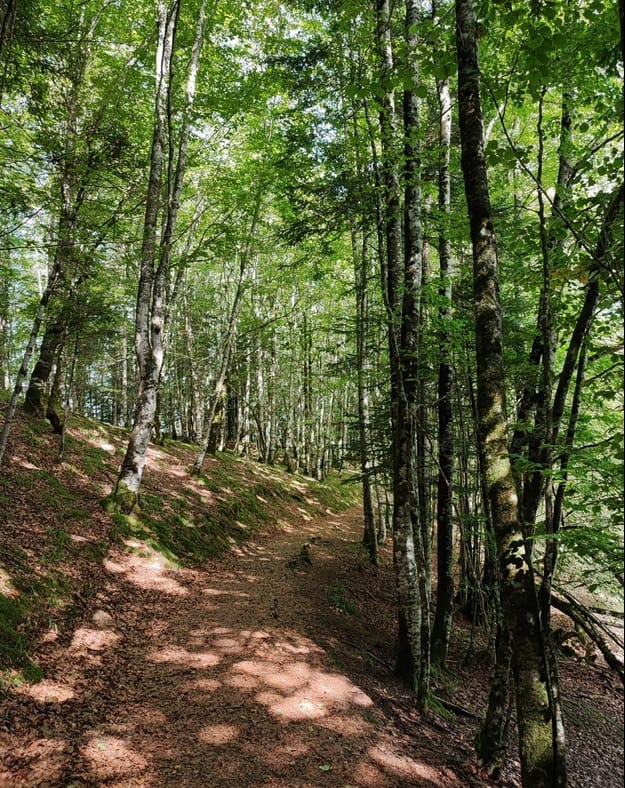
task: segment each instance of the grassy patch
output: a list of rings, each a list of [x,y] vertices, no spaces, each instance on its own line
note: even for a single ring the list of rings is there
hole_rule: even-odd
[[[73,552],[73,545],[70,535],[60,526],[51,526],[46,531],[48,546],[42,555],[42,561],[49,562],[56,562],[68,558]]]
[[[141,495],[141,513],[134,518],[115,515],[114,520],[118,535],[137,535],[173,562],[198,564],[208,559],[222,554],[236,544],[242,542],[259,529],[270,516],[257,498],[257,490],[252,486],[239,492],[219,498],[210,513],[199,508],[193,509],[185,498],[180,497],[164,500],[159,496],[151,494]]]
[[[360,615],[357,605],[350,599],[344,586],[340,584],[336,584],[330,591],[330,598],[334,607],[347,613],[354,616]]]

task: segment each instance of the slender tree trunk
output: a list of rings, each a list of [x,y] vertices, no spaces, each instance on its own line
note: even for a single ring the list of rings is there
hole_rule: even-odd
[[[10,278],[10,259],[7,254],[7,260],[0,270],[4,273],[0,282],[0,391],[8,391],[10,387],[10,370],[9,366],[10,344],[10,333],[9,329],[10,321],[9,315],[10,293],[9,286]]]
[[[410,516],[413,532],[420,621],[417,699],[422,713],[427,711],[429,699],[430,669],[430,534],[425,473],[425,451],[426,415],[423,372],[421,362],[421,339],[424,317],[422,295],[426,265],[426,250],[423,237],[421,210],[422,197],[419,128],[419,101],[416,93],[419,86],[418,37],[420,22],[419,3],[415,0],[406,0],[404,30],[408,81],[403,97],[404,143],[404,218],[405,236],[399,360],[400,394],[400,419],[397,425],[398,439],[401,443],[400,457],[405,465],[399,468],[399,479],[402,486],[404,473],[409,481]]]
[[[195,475],[200,474],[205,458],[210,438],[210,433],[219,399],[223,396],[226,379],[228,374],[235,341],[237,324],[243,296],[245,275],[251,258],[258,223],[262,209],[263,189],[261,184],[256,194],[252,217],[245,245],[239,256],[239,269],[236,289],[228,320],[226,332],[221,350],[221,360],[210,409],[203,434],[203,439],[192,470]]]
[[[404,269],[401,258],[401,212],[400,189],[396,150],[397,122],[393,89],[388,87],[381,100],[380,119],[382,152],[383,216],[385,234],[386,264],[385,301],[387,309],[391,380],[391,407],[393,474],[393,556],[398,604],[398,629],[397,670],[404,680],[415,692],[419,691],[422,619],[414,538],[413,515],[416,500],[413,457],[415,424],[410,422],[407,399],[403,389],[402,359],[400,351],[402,336],[402,314],[404,282]],[[390,7],[389,0],[376,0],[376,32],[380,63],[380,81],[382,85],[392,85],[393,65]]]
[[[549,702],[549,679],[533,575],[518,514],[518,501],[509,456],[505,402],[505,385],[496,239],[491,210],[484,147],[476,36],[477,24],[471,0],[456,0],[456,38],[458,61],[459,112],[463,170],[474,260],[474,295],[476,307],[476,347],[477,361],[479,440],[485,451],[487,484],[499,557],[502,610],[512,641],[512,662],[516,685],[516,703],[523,786],[560,786],[566,784],[565,754],[553,736],[553,711]]]
[[[360,465],[362,477],[364,520],[364,530],[363,543],[368,550],[370,561],[376,566],[379,562],[379,552],[373,504],[372,487],[372,472],[368,438],[370,423],[369,401],[367,389],[368,382],[367,333],[367,239],[364,229],[362,235],[362,242],[359,248],[356,228],[352,227],[351,234],[354,269],[356,304],[357,381],[358,401],[358,428]]]
[[[165,313],[163,281],[156,284],[157,230],[160,211],[160,196],[166,151],[167,105],[170,88],[173,49],[179,8],[178,1],[169,9],[164,0],[160,0],[158,8],[158,43],[156,61],[157,89],[147,197],[143,233],[139,282],[135,318],[135,347],[138,369],[138,389],[133,424],[126,452],[112,497],[123,512],[132,512],[138,505],[139,491],[146,459],[147,448],[156,412],[157,392],[163,357],[163,343],[162,332]]]
[[[442,299],[439,311],[439,353],[440,359],[438,377],[438,466],[437,499],[437,590],[436,609],[432,632],[432,661],[439,667],[445,667],[451,630],[454,594],[453,559],[453,494],[454,448],[452,399],[453,382],[450,346],[451,337],[448,325],[451,319],[452,279],[453,274],[452,267],[451,246],[447,234],[446,219],[449,215],[451,203],[450,154],[451,132],[451,100],[449,88],[449,80],[445,78],[437,83],[437,87],[441,117],[439,129],[439,188],[438,205],[441,218],[441,229],[439,233],[439,258],[440,276],[439,295]]]
[[[241,255],[239,263],[239,270],[236,288],[228,320],[226,331],[221,350],[221,361],[212,396],[210,409],[204,423],[202,442],[194,463],[192,471],[193,475],[200,475],[209,445],[212,427],[219,403],[225,392],[225,386],[235,342],[238,317],[244,289],[244,280],[246,265],[246,255]]]
[[[185,172],[188,141],[204,27],[207,1],[203,1],[198,11],[186,85],[186,95],[176,156],[172,136],[172,95],[173,57],[181,2],[176,0],[168,7],[163,0],[159,1],[158,43],[156,65],[157,85],[153,136],[135,321],[136,325],[135,344],[139,375],[139,382],[133,427],[130,434],[128,446],[112,496],[123,511],[132,511],[138,504],[138,496],[146,458],[147,447],[154,424],[165,349],[165,329],[171,302],[169,279],[172,246]],[[160,195],[165,164],[167,164],[168,188],[163,234],[157,252],[157,231],[160,213]]]

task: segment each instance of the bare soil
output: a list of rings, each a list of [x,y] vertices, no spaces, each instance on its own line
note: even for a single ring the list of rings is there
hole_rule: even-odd
[[[420,719],[411,697],[392,672],[395,615],[390,545],[384,546],[382,567],[370,567],[361,548],[362,515],[359,508],[312,518],[293,507],[256,537],[198,568],[177,567],[143,541],[133,536],[109,547],[101,566],[85,579],[78,564],[73,569],[92,590],[63,625],[43,627],[32,656],[46,673],[42,682],[5,688],[0,696],[0,786],[188,786],[192,787],[321,786],[516,786],[520,780],[512,741],[510,765],[499,780],[490,780],[477,765],[471,744],[485,703],[490,668],[488,652],[478,636],[467,661],[471,639],[470,625],[459,620],[452,646],[449,685],[436,691],[457,706],[457,714]],[[562,663],[562,681],[566,704],[572,786],[623,786],[623,688],[601,661],[591,665],[571,660]],[[21,538],[27,552],[34,551],[33,532],[54,520],[33,491],[15,497],[12,538]],[[76,539],[100,540],[110,524],[98,505],[99,495],[109,482],[111,472],[93,473],[85,480],[85,506],[93,519],[72,531]],[[155,455],[146,482],[163,495],[179,486],[183,464],[161,463]],[[14,467],[42,459],[15,452]]]

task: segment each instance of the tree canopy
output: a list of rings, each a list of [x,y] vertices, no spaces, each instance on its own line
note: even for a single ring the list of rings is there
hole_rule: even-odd
[[[424,714],[429,709],[431,672],[444,670],[454,605],[498,638],[493,690],[479,745],[488,768],[499,769],[505,723],[496,705],[507,698],[510,654],[516,683],[523,782],[528,785],[565,784],[565,768],[542,762],[527,742],[546,734],[545,759],[552,758],[552,731],[531,726],[547,706],[564,762],[564,732],[559,729],[556,644],[550,634],[550,606],[589,599],[609,610],[623,605],[623,7],[607,0],[446,2],[330,1],[130,0],[3,0],[0,11],[0,388],[12,393],[0,441],[0,462],[7,463],[10,425],[25,387],[25,409],[51,423],[61,440],[73,412],[129,429],[128,452],[106,505],[116,511],[139,513],[147,442],[181,440],[199,447],[193,473],[204,474],[204,455],[226,449],[323,480],[332,469],[350,469],[363,484],[363,539],[374,564],[386,535],[393,537],[399,628],[397,666]],[[522,706],[531,652],[546,693]],[[529,611],[540,623],[535,634],[520,631]]]

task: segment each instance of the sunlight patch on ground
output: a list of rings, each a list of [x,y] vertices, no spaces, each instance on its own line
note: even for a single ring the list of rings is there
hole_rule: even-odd
[[[199,690],[212,693],[216,691],[222,687],[222,683],[215,679],[199,679],[189,683],[184,687],[194,690]]]
[[[288,660],[297,655],[323,654],[324,650],[312,642],[295,631],[283,631],[279,633],[289,639],[277,639],[270,642],[260,644],[260,648],[265,647],[265,651],[269,651],[271,656],[271,660],[275,662],[280,657],[284,657]]]
[[[28,470],[40,470],[39,466],[35,465],[29,461],[25,460],[23,460],[18,462],[19,465],[24,468]]]
[[[16,694],[27,696],[40,703],[63,703],[76,697],[74,691],[70,686],[45,679],[35,684],[25,684],[15,689]]]
[[[75,631],[72,640],[70,647],[70,651],[75,652],[100,652],[114,645],[121,639],[121,635],[110,630],[98,630],[85,627],[81,627]]]
[[[128,776],[139,771],[144,771],[148,765],[147,760],[133,749],[125,740],[116,737],[105,735],[99,735],[91,738],[81,750],[81,754],[89,764],[92,774],[100,780],[107,780],[118,777]]]
[[[229,654],[238,653],[241,647],[241,641],[236,638],[221,637],[214,641],[212,645],[223,653]]]
[[[259,687],[260,685],[260,681],[252,676],[241,674],[235,674],[237,675],[226,677],[225,683],[232,688],[250,691]]]
[[[134,539],[125,541],[126,546],[131,548],[132,552],[123,554],[117,553],[114,559],[110,555],[104,561],[104,568],[112,574],[123,575],[126,580],[134,585],[147,590],[153,590],[176,596],[183,596],[188,594],[188,590],[177,581],[168,575],[174,568],[167,558],[150,546],[140,540]]]
[[[258,640],[265,640],[271,637],[268,633],[261,630],[258,630],[251,632],[248,630],[242,630],[241,635],[248,638]]]
[[[190,667],[200,669],[217,665],[222,660],[219,656],[211,652],[191,652],[179,647],[172,646],[147,655],[149,660],[158,663],[178,663],[186,665]]]
[[[250,594],[246,592],[238,591],[234,591],[226,589],[203,588],[202,593],[208,596],[231,596],[243,598],[249,598]]]
[[[367,754],[372,760],[397,777],[407,781],[407,784],[426,784],[430,786],[438,786],[444,788],[450,784],[447,780],[442,780],[438,770],[404,756],[399,756],[379,746],[373,746],[368,749]]]
[[[180,478],[188,478],[188,473],[187,469],[182,466],[178,466],[176,467],[170,467],[168,470],[171,475]]]
[[[338,716],[329,716],[318,722],[319,726],[344,736],[363,736],[368,735],[371,730],[371,724],[358,717],[351,716],[349,717],[340,715]]]
[[[16,598],[19,594],[17,590],[13,587],[10,574],[6,570],[0,566],[0,593],[7,597]]]
[[[299,721],[317,719],[325,716],[329,712],[323,703],[308,697],[307,692],[303,691],[287,697],[271,692],[262,692],[255,696],[256,701],[266,706],[271,714],[281,720],[288,721]]]
[[[330,674],[314,668],[303,662],[294,662],[290,664],[265,660],[245,660],[234,664],[231,685],[241,688],[265,687],[270,688],[256,695],[256,700],[268,708],[271,714],[283,720],[296,721],[326,717],[334,707],[347,708],[351,706],[370,707],[373,703],[370,698],[343,676],[336,674]],[[238,675],[252,678],[249,684],[235,677]]]
[[[199,731],[198,736],[201,740],[207,744],[215,746],[226,744],[236,739],[240,733],[236,726],[224,724],[207,725]]]
[[[354,770],[353,781],[354,786],[370,786],[373,788],[388,784],[386,778],[381,770],[369,763],[359,763]]]

